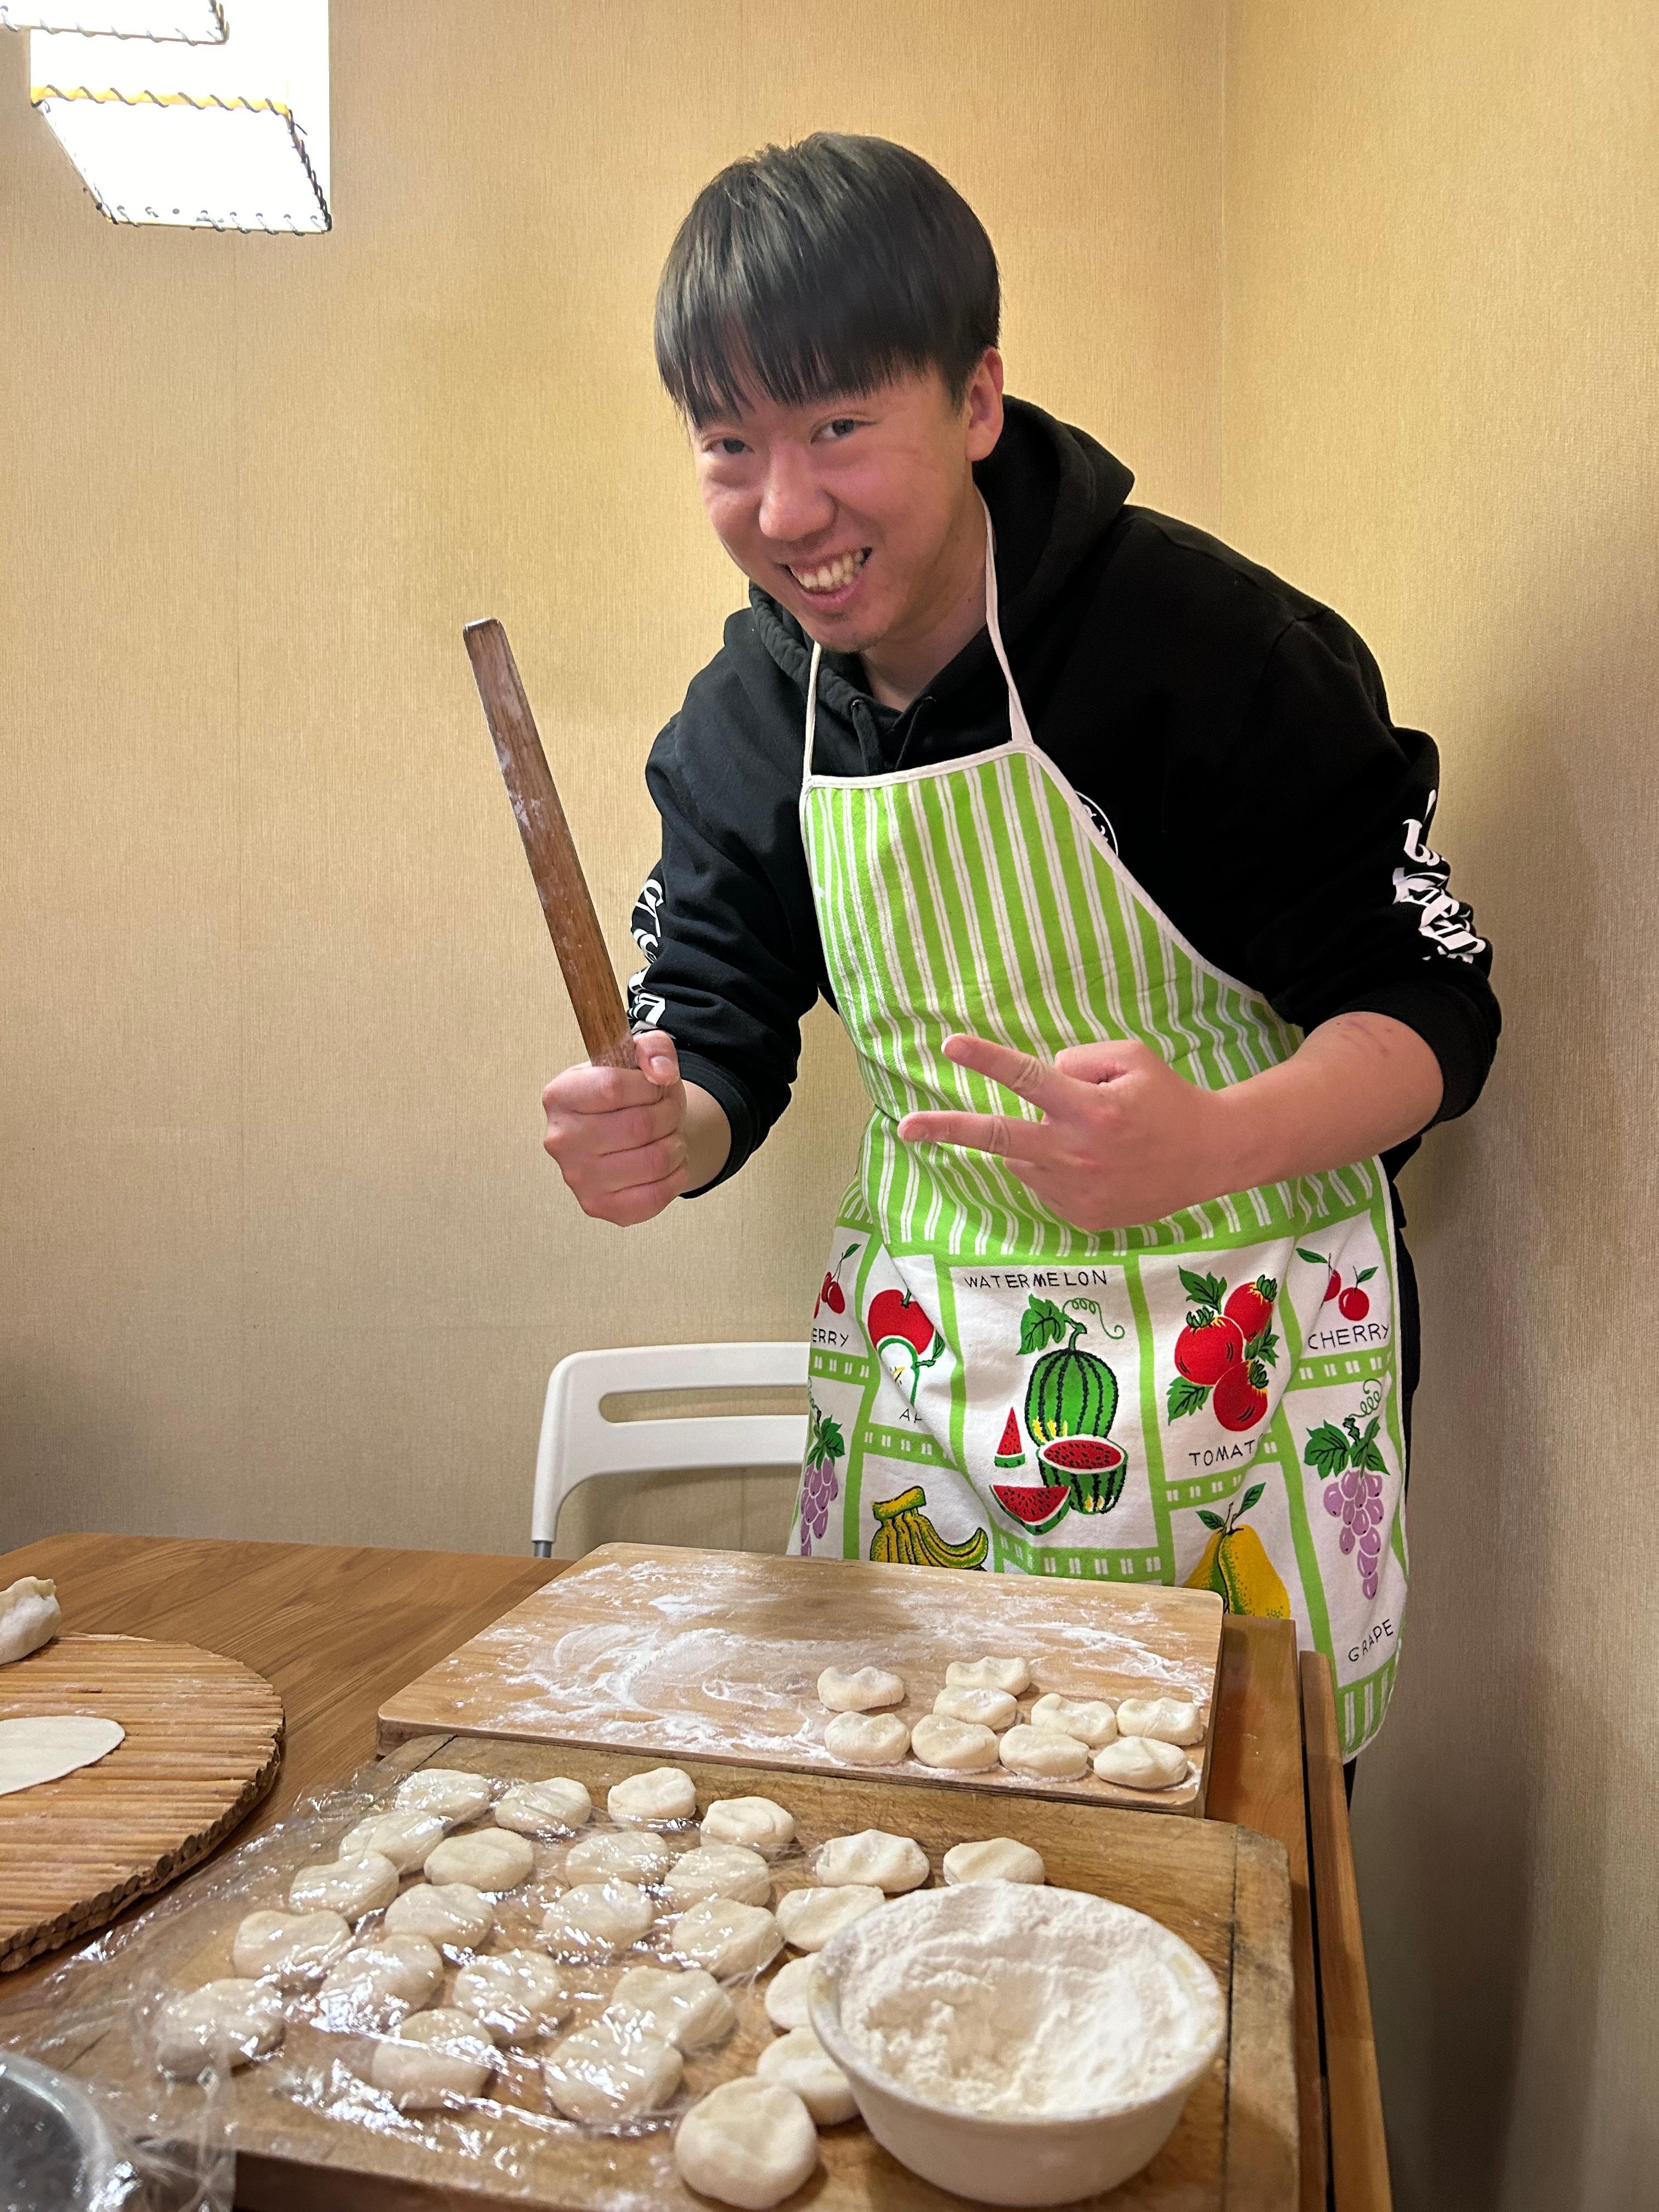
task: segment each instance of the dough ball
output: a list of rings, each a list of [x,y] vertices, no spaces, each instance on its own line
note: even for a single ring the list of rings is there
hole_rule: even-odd
[[[902,1677],[890,1670],[868,1664],[852,1669],[833,1665],[821,1672],[817,1685],[818,1698],[826,1705],[838,1711],[864,1712],[902,1704],[907,1692]]]
[[[996,1880],[1036,1885],[1046,1883],[1046,1865],[1040,1853],[1026,1844],[1008,1837],[961,1843],[946,1850],[942,1862],[943,1877],[947,1887]]]
[[[339,1842],[337,1856],[342,1861],[378,1853],[390,1861],[400,1874],[419,1866],[446,1833],[446,1820],[432,1812],[400,1811],[374,1816],[356,1824]]]
[[[643,1884],[659,1881],[678,1856],[678,1847],[653,1833],[603,1831],[574,1843],[565,1855],[563,1869],[566,1879],[573,1881],[617,1879]]]
[[[736,2025],[737,2009],[730,1996],[708,1971],[640,1966],[629,1969],[617,1980],[604,2017],[623,2028],[631,2028],[671,2044],[684,2053],[701,2051],[723,2040]]]
[[[630,1948],[649,1930],[656,1918],[656,1905],[642,1888],[622,1880],[575,1885],[550,1903],[536,1940],[540,1946],[560,1955],[605,1959]]]
[[[911,1747],[913,1755],[922,1764],[938,1771],[978,1771],[996,1765],[999,1756],[999,1739],[988,1726],[972,1724],[935,1713],[919,1718],[912,1731]]]
[[[988,1655],[975,1661],[953,1661],[947,1666],[945,1681],[947,1688],[986,1688],[1000,1690],[1017,1698],[1030,1686],[1031,1677],[1030,1662],[1021,1656]]]
[[[621,2029],[602,2020],[562,2039],[543,2062],[547,2092],[556,2109],[567,2118],[596,2124],[611,2123],[659,2108],[672,2098],[683,2075],[680,2051],[659,2039]]]
[[[830,2057],[809,2026],[789,2030],[760,2053],[755,2067],[756,2077],[793,2089],[805,2105],[815,2124],[831,2125],[853,2118],[858,2108],[847,2075]]]
[[[850,1764],[879,1765],[896,1763],[905,1756],[909,1743],[909,1730],[902,1721],[891,1713],[870,1714],[847,1712],[839,1714],[825,1727],[824,1745],[836,1759]]]
[[[1103,1700],[1074,1700],[1050,1692],[1036,1698],[1028,1716],[1030,1726],[1068,1735],[1095,1750],[1115,1740],[1119,1729],[1112,1706]]]
[[[1019,1723],[1001,1738],[1000,1754],[1002,1764],[1013,1772],[1040,1778],[1068,1779],[1082,1775],[1088,1768],[1090,1754],[1085,1744],[1060,1731]]]
[[[61,1622],[61,1612],[53,1580],[24,1576],[0,1592],[0,1665],[22,1658],[45,1644],[58,1633]]]
[[[343,1916],[333,1911],[323,1911],[300,1916],[273,1911],[260,1911],[246,1917],[239,1925],[233,1941],[232,1962],[236,1976],[275,1982],[282,1988],[296,1988],[319,1979],[351,1948],[351,1930]]]
[[[946,1686],[936,1695],[933,1710],[937,1716],[999,1732],[1012,1725],[1019,1715],[1016,1698],[1006,1691],[994,1687]]]
[[[431,1943],[418,1936],[393,1936],[350,1953],[329,1970],[322,1982],[318,1999],[319,2023],[331,2028],[369,2032],[386,2030],[426,2004],[439,1988],[443,1972],[441,1955]]]
[[[763,1796],[715,1800],[708,1807],[701,1823],[701,1832],[706,1842],[720,1842],[747,1847],[770,1859],[785,1850],[795,1838],[795,1818],[785,1808]]]
[[[815,1961],[811,1954],[788,1960],[775,1973],[765,1987],[764,2003],[768,2018],[776,2030],[784,2032],[809,2024],[809,1984]]]
[[[1103,1747],[1094,1758],[1094,1771],[1101,1778],[1133,1790],[1155,1790],[1170,1788],[1185,1780],[1189,1765],[1183,1749],[1158,1739],[1132,1735],[1123,1735]]]
[[[536,1952],[516,1949],[483,1956],[464,1967],[455,1977],[451,2002],[477,2018],[495,2039],[512,2045],[532,2041],[562,2021],[571,2008],[562,1978],[552,1961]]]
[[[691,2108],[681,2121],[674,2138],[674,2163],[682,2179],[701,2193],[746,2212],[767,2212],[800,2187],[817,2169],[819,2160],[818,2139],[812,2118],[799,2094],[779,2083],[747,2077],[722,2083]]]
[[[1196,1705],[1190,1701],[1167,1697],[1155,1698],[1122,1700],[1117,1711],[1117,1726],[1120,1735],[1158,1740],[1175,1746],[1194,1746],[1202,1740],[1204,1729]]]
[[[766,1862],[757,1852],[734,1844],[708,1844],[690,1850],[678,1859],[663,1882],[665,1893],[672,1905],[682,1909],[711,1897],[725,1897],[751,1905],[768,1905],[771,1893],[771,1875]]]
[[[274,2049],[283,2033],[281,1994],[269,1984],[248,1978],[226,1978],[210,1982],[191,1992],[173,1997],[161,2008],[155,2023],[158,2062],[162,2071],[177,2079],[194,2081],[210,2070],[230,2071]]]
[[[435,1884],[461,1883],[484,1892],[500,1893],[513,1889],[527,1878],[534,1868],[534,1849],[526,1838],[501,1828],[486,1828],[447,1838],[430,1850],[423,1866],[428,1881]]]
[[[688,1774],[676,1766],[662,1766],[629,1776],[609,1790],[606,1807],[611,1819],[623,1826],[651,1827],[682,1820],[696,1812],[696,1788]]]
[[[528,1835],[544,1836],[570,1834],[587,1823],[592,1808],[589,1793],[580,1784],[566,1778],[552,1778],[544,1781],[518,1784],[508,1789],[495,1807],[494,1819],[504,1829]]]
[[[379,1852],[368,1852],[363,1856],[302,1869],[295,1877],[289,1890],[289,1908],[298,1913],[326,1911],[336,1912],[352,1922],[389,1905],[398,1893],[400,1875],[392,1862]]]
[[[398,1787],[393,1801],[397,1809],[433,1814],[449,1824],[476,1818],[489,1808],[493,1789],[489,1778],[466,1771],[429,1766],[408,1776]]]
[[[371,2059],[369,2077],[374,2085],[390,2095],[401,2111],[420,2111],[481,2094],[497,2062],[494,2045],[471,2013],[452,2008],[441,2008],[416,2014],[399,2026],[394,2037],[378,2042]]]
[[[823,1887],[870,1886],[889,1895],[908,1892],[927,1882],[931,1868],[925,1850],[911,1838],[875,1829],[826,1839],[817,1856],[814,1869],[816,1881]]]
[[[448,1954],[476,1949],[489,1935],[495,1917],[491,1905],[477,1890],[465,1883],[432,1884],[421,1881],[394,1899],[386,1911],[384,1926],[388,1934],[422,1936]]]
[[[884,1892],[874,1885],[846,1885],[831,1887],[803,1887],[789,1892],[779,1902],[775,1917],[785,1940],[799,1951],[814,1952],[820,1949],[836,1934],[885,1902]]]
[[[672,1929],[672,1948],[676,1957],[721,1979],[758,1972],[770,1963],[783,1943],[779,1923],[770,1910],[717,1897],[694,1905],[680,1915]]]

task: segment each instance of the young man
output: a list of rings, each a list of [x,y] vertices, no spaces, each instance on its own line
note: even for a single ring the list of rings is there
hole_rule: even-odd
[[[1285,1615],[1335,1661],[1346,1751],[1376,1732],[1393,1681],[1406,1584],[1402,1493],[1418,1321],[1391,1179],[1425,1127],[1474,1102],[1498,1035],[1487,951],[1428,841],[1439,769],[1430,738],[1392,726],[1376,664],[1341,618],[1194,528],[1127,503],[1130,472],[1086,434],[1002,393],[997,263],[976,216],[927,162],[886,141],[824,135],[732,165],[703,191],[674,242],[657,299],[656,357],[688,428],[706,510],[750,593],[649,758],[663,853],[636,915],[638,1073],[571,1068],[546,1088],[547,1147],[587,1213],[630,1224],[738,1171],[788,1103],[802,1014],[823,993],[857,1048],[873,1108],[814,1316],[811,1425],[793,1546],[803,1553],[1210,1586],[1236,1609]]]

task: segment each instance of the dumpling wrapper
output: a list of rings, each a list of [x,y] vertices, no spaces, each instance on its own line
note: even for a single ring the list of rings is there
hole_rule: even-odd
[[[124,1741],[125,1731],[118,1723],[100,1717],[72,1714],[15,1717],[0,1721],[0,1796],[55,1780],[105,1758]]]

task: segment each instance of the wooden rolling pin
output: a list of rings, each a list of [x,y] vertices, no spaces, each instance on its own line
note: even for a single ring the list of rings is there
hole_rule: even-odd
[[[638,1063],[623,1002],[581,866],[503,626],[493,617],[465,624],[463,635],[499,763],[585,1048],[592,1065],[634,1067]]]

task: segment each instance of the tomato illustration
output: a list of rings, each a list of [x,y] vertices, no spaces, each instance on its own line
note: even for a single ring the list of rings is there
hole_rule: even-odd
[[[879,1293],[871,1303],[866,1324],[870,1340],[877,1346],[896,1338],[908,1341],[919,1359],[927,1353],[934,1336],[933,1326],[925,1312],[908,1293],[889,1289]]]
[[[1173,1358],[1178,1372],[1190,1382],[1201,1386],[1215,1385],[1242,1360],[1246,1337],[1237,1320],[1210,1312],[1206,1317],[1183,1328],[1176,1340]]]
[[[1223,1315],[1237,1325],[1246,1343],[1252,1341],[1271,1321],[1278,1285],[1273,1279],[1262,1276],[1237,1287],[1225,1301]]]
[[[1342,1291],[1338,1302],[1340,1312],[1347,1321],[1357,1322],[1364,1319],[1369,1313],[1370,1302],[1368,1294],[1356,1286]]]
[[[1267,1391],[1255,1382],[1249,1365],[1241,1364],[1230,1370],[1216,1386],[1212,1403],[1216,1419],[1224,1428],[1237,1432],[1253,1427],[1266,1415],[1269,1403]]]

